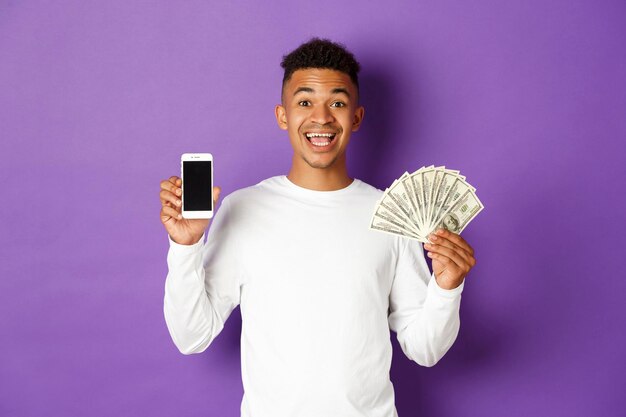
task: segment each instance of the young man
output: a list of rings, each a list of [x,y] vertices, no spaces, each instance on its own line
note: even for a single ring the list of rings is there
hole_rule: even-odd
[[[161,220],[169,234],[168,273],[165,287],[164,314],[172,339],[183,354],[203,352],[223,328],[233,309],[240,304],[242,319],[241,355],[244,396],[241,405],[242,417],[351,416],[397,417],[389,374],[392,352],[389,330],[394,330],[405,355],[419,364],[432,367],[453,344],[459,330],[459,307],[464,278],[474,264],[473,249],[459,236],[441,229],[425,247],[433,260],[434,278],[430,275],[419,244],[414,241],[368,230],[368,221],[382,191],[349,176],[346,167],[346,150],[352,132],[359,129],[365,110],[359,105],[358,62],[341,45],[315,38],[284,57],[283,102],[274,109],[279,127],[287,131],[294,151],[290,174],[271,178],[226,196],[209,230],[206,243],[202,240],[209,221],[181,219],[180,212],[181,179],[175,176],[161,182]],[[216,202],[220,191],[216,186],[214,196]]]

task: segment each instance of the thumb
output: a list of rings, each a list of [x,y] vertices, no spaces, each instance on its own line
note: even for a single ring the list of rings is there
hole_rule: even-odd
[[[216,186],[214,187],[213,188],[213,194],[214,206],[216,205],[219,199],[221,191],[221,188],[217,186]]]

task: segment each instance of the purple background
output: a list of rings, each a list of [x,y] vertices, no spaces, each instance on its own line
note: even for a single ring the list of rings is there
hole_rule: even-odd
[[[171,342],[161,313],[168,240],[159,219],[159,181],[177,173],[182,152],[213,152],[216,180],[225,193],[289,171],[291,149],[286,135],[276,127],[272,109],[279,100],[282,55],[316,34],[344,42],[362,62],[362,93],[366,114],[363,130],[353,137],[349,156],[351,174],[382,189],[403,172],[434,163],[461,170],[475,187],[486,208],[463,234],[477,251],[478,264],[467,281],[463,297],[460,338],[435,368],[421,368],[403,355],[394,336],[393,372],[399,416],[623,416],[626,405],[622,390],[626,384],[623,239],[626,119],[626,4],[622,1],[428,1],[323,1],[307,2],[33,2],[0,1],[0,133],[2,141],[0,176],[3,186],[0,280],[0,416],[238,416],[242,392],[239,356],[240,313],[237,308],[212,346],[202,355],[182,356]]]

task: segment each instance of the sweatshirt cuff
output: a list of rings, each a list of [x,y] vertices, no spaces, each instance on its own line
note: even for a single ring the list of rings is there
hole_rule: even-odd
[[[451,299],[456,298],[462,293],[464,286],[465,278],[459,286],[453,289],[448,290],[440,287],[437,282],[435,278],[434,274],[432,274],[431,279],[428,286],[428,291],[433,294],[440,297],[445,298]]]
[[[168,233],[169,248],[171,252],[182,255],[195,253],[202,249],[204,241],[204,233],[196,243],[188,245],[179,244],[172,240]]]

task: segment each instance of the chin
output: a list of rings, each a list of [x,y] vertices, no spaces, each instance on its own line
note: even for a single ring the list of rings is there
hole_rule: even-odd
[[[335,156],[334,158],[329,161],[322,161],[316,160],[318,161],[312,161],[305,158],[304,159],[305,161],[310,167],[318,169],[324,169],[332,167],[335,163],[337,159]]]

